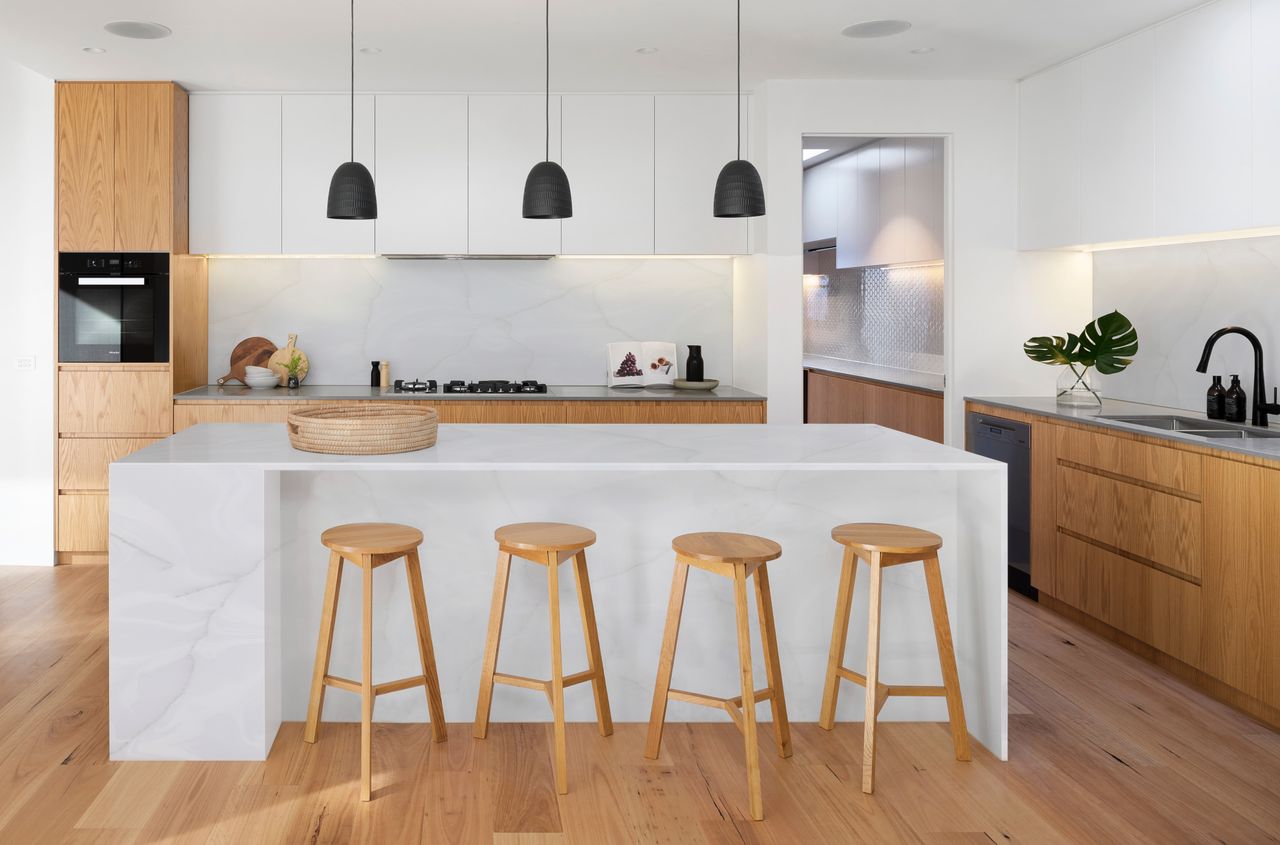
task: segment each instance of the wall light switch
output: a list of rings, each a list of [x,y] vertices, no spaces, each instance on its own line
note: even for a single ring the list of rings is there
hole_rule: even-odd
[[[14,359],[14,369],[21,371],[34,371],[36,368],[36,360],[35,356],[19,356]]]

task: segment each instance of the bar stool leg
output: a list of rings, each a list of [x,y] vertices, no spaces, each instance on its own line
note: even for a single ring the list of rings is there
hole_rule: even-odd
[[[424,682],[424,688],[430,715],[433,740],[438,743],[447,739],[447,727],[445,721],[423,584],[419,555],[416,549],[406,553],[405,569],[408,582]]]
[[[960,687],[938,559],[934,556],[923,561],[938,652],[946,695],[949,719],[956,759],[962,761],[970,761],[971,755]]]
[[[306,726],[303,737],[305,742],[312,743],[316,741],[318,726],[322,711],[326,687],[324,680],[329,668],[341,580],[343,561],[339,553],[331,551],[321,616],[321,621],[311,688]]]
[[[872,552],[869,562],[870,576],[870,586],[865,695],[863,781],[861,790],[868,795],[874,791],[875,748],[875,736],[878,711],[878,671],[882,577],[879,552]]]
[[[734,567],[735,608],[736,612],[742,695],[742,723],[747,771],[749,807],[750,816],[754,820],[763,820],[763,811],[754,697],[754,690],[745,567]]]
[[[772,692],[770,701],[774,734],[779,756],[785,758],[792,756],[792,747],[780,663],[769,583],[766,566],[761,564],[755,573],[755,587],[758,616],[761,630],[764,661],[767,683]]]
[[[361,565],[363,577],[363,614],[361,704],[361,785],[360,800],[366,802],[371,800],[371,770],[372,718],[374,699],[372,679],[373,644],[373,574],[372,555],[362,555]]]
[[[819,722],[821,728],[829,731],[833,729],[838,698],[842,679],[840,672],[843,668],[854,593],[858,558],[851,548],[846,547],[843,556],[840,584],[838,590],[825,685]]]
[[[553,714],[553,734],[555,779],[557,793],[562,795],[568,793],[566,736],[564,714],[564,696],[559,593],[559,560],[556,552],[549,552],[547,562],[548,578],[552,674],[550,691]]]
[[[665,720],[665,716],[687,582],[689,569],[688,565],[677,560],[674,570],[663,642],[661,649],[648,733],[644,755],[647,759],[656,759],[659,754]]]
[[[490,717],[492,696],[507,594],[511,557],[508,553],[500,552],[498,556],[493,591],[490,618],[482,669],[473,736],[478,739],[486,738]]]
[[[584,549],[575,554],[573,561],[576,590],[586,644],[588,668],[592,675],[592,684],[599,731],[601,736],[608,736],[614,733],[600,647],[593,602]]]

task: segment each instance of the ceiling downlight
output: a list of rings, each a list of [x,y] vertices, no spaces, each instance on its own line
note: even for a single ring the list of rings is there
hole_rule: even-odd
[[[108,33],[125,38],[143,40],[153,40],[166,38],[172,36],[172,29],[159,23],[133,20],[120,20],[107,23],[103,28]]]
[[[863,39],[882,38],[900,34],[910,29],[912,25],[909,21],[891,19],[882,19],[860,22],[848,26],[840,32],[844,37]]]

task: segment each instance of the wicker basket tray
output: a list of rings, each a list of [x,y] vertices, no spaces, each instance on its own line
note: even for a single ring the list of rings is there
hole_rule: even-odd
[[[296,449],[316,453],[346,455],[370,455],[400,453],[425,449],[434,446],[437,438],[438,414],[434,408],[407,405],[398,403],[345,403],[316,406],[290,412],[286,424],[291,444]]]

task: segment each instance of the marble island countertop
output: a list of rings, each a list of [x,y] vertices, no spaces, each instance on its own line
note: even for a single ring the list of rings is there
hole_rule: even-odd
[[[175,395],[175,402],[252,400],[259,401],[344,401],[354,400],[483,401],[766,401],[764,396],[722,383],[713,390],[691,390],[666,387],[634,388],[612,388],[602,385],[549,385],[546,393],[489,394],[469,393],[429,393],[397,392],[389,388],[377,388],[360,385],[303,385],[296,389],[276,388],[257,390],[238,384],[205,385]]]
[[[1001,464],[973,454],[875,425],[548,425],[441,424],[436,446],[416,452],[375,456],[324,455],[296,450],[291,446],[283,424],[201,424],[170,436],[116,462],[126,464],[253,466],[265,469],[546,470],[811,470],[900,469],[979,470],[1004,469]]]

